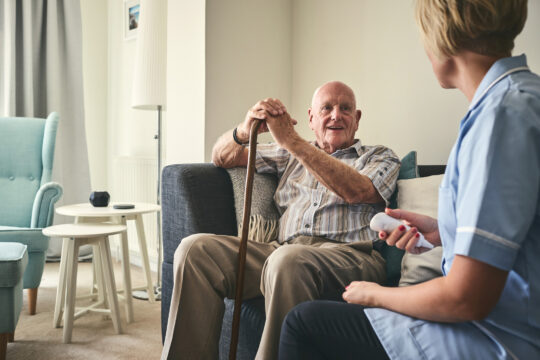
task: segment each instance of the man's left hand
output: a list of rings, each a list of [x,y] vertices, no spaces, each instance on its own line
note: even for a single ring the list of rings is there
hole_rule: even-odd
[[[287,149],[287,146],[291,144],[294,140],[300,138],[300,137],[293,127],[297,124],[297,121],[291,118],[288,113],[284,113],[284,114],[276,116],[267,116],[266,120],[266,124],[272,135],[280,147]]]

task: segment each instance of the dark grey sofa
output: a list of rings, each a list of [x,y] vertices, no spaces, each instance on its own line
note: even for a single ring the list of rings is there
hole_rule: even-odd
[[[216,167],[208,162],[203,164],[185,164],[169,165],[163,169],[162,182],[162,200],[163,244],[164,260],[162,268],[162,335],[165,335],[173,286],[173,263],[174,253],[178,245],[183,238],[195,233],[211,233],[229,235],[237,235],[237,225],[235,213],[232,185],[229,175],[226,170]],[[265,320],[263,297],[242,302],[241,321],[237,359],[253,359],[257,350]],[[220,342],[220,359],[227,359],[229,346],[234,300],[225,299],[226,308]],[[425,176],[444,173],[444,166],[436,165],[418,166],[418,176]],[[384,258],[392,256],[400,258],[401,252],[394,248],[387,248],[383,253]],[[395,283],[395,279],[390,283]]]

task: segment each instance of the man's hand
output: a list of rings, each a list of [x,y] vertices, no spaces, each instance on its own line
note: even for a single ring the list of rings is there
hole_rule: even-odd
[[[258,133],[267,132],[269,131],[265,120],[272,116],[284,116],[286,109],[284,105],[277,99],[269,98],[258,102],[248,110],[245,119],[236,129],[236,137],[239,142],[248,144],[251,127],[255,119],[263,120],[262,124],[259,126]],[[219,138],[213,148],[212,155],[212,161],[217,166],[225,168],[229,168],[247,165],[249,152],[247,148],[243,146],[239,146],[233,139],[234,134],[233,130],[229,130]],[[293,124],[296,124],[296,121],[292,120]]]
[[[420,232],[423,234],[425,239],[435,246],[441,246],[441,242],[437,220],[428,216],[398,209],[394,210],[387,208],[385,211],[387,215],[400,220],[405,220],[410,227],[409,231],[405,231],[405,227],[399,227],[389,234],[383,231],[379,232],[379,238],[386,241],[387,244],[407,251],[414,254],[418,254],[430,250],[422,247],[415,247],[418,240],[417,233]]]
[[[255,119],[263,120],[267,120],[269,116],[279,116],[285,114],[287,110],[280,100],[271,98],[267,98],[258,102],[248,110],[244,122],[237,127],[237,137],[242,142],[249,142],[249,135],[252,124]],[[258,133],[268,132],[269,130],[265,121],[263,121],[259,128]]]
[[[277,144],[281,147],[290,151],[289,145],[294,141],[300,137],[293,127],[296,125],[297,121],[291,118],[287,112],[277,116],[268,116],[266,119],[266,125],[273,137]]]

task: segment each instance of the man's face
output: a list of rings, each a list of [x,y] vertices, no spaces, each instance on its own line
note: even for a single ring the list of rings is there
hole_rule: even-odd
[[[314,131],[318,146],[325,151],[330,154],[337,150],[351,146],[354,142],[354,135],[358,127],[361,111],[356,109],[355,99],[354,94],[350,88],[344,84],[339,82],[330,82],[318,89],[313,98],[312,106],[308,111],[310,124],[310,128]]]

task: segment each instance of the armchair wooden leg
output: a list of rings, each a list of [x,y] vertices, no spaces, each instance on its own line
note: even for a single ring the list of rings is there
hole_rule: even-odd
[[[14,342],[14,332],[12,333],[8,333],[8,342]]]
[[[28,290],[27,288],[28,294],[29,314],[31,315],[35,315],[36,313],[36,306],[37,300],[38,288],[29,288]]]
[[[8,333],[4,333],[0,334],[0,360],[6,360],[6,357],[7,345],[10,334]]]

